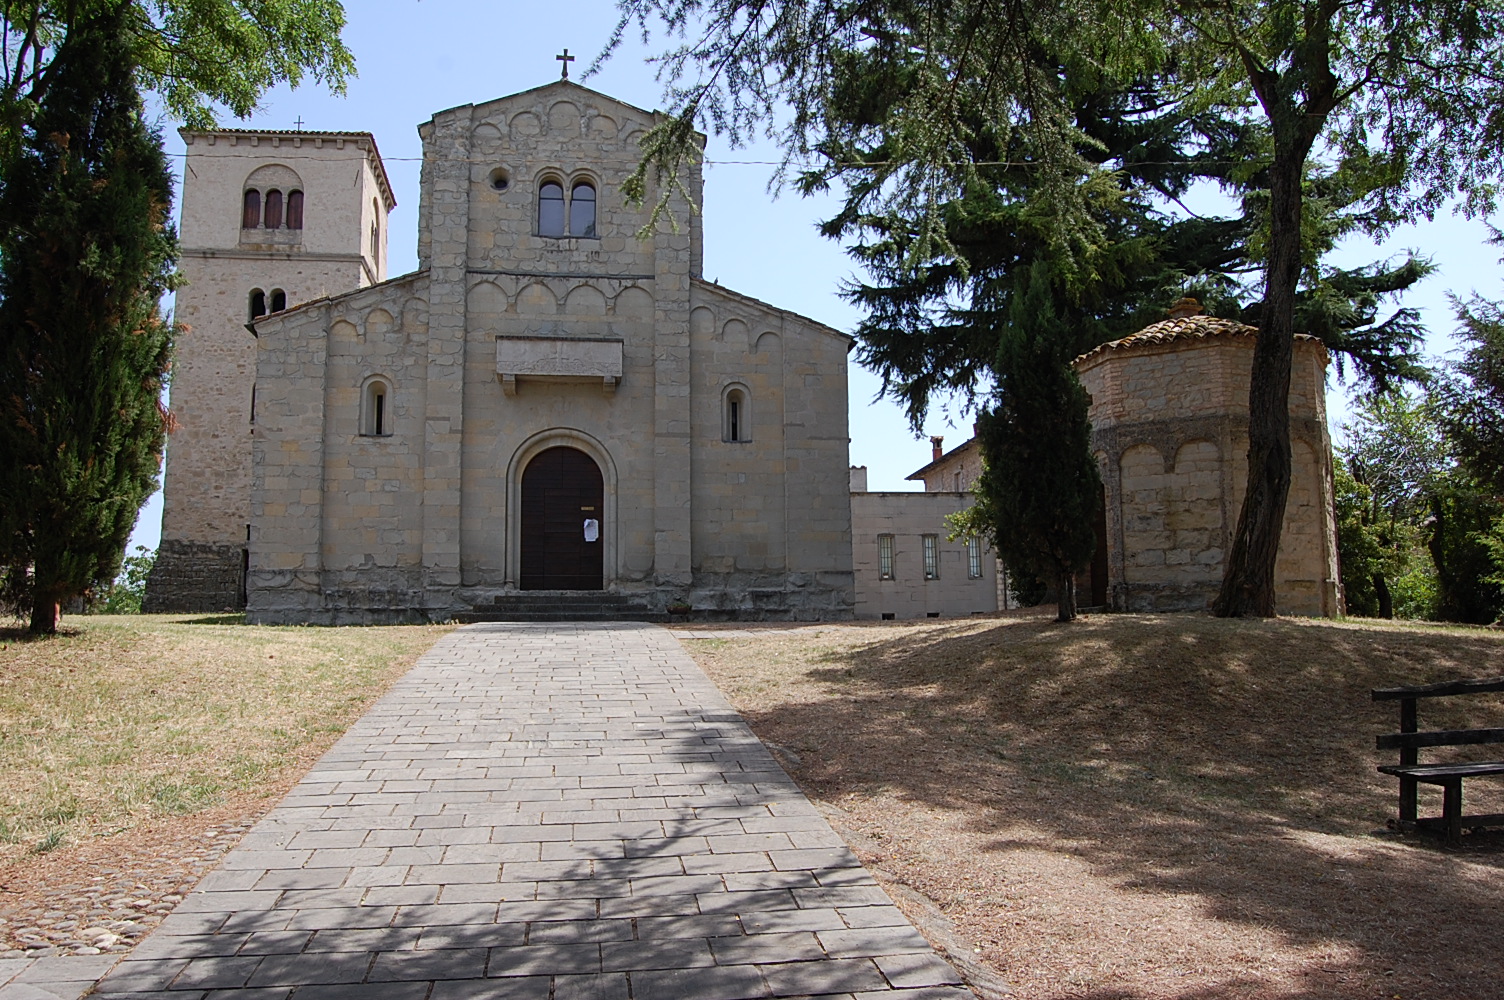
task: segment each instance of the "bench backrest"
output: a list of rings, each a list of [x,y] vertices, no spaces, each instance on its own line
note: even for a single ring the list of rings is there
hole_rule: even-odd
[[[1380,735],[1376,739],[1376,749],[1411,749],[1425,747],[1472,745],[1504,743],[1504,728],[1418,732],[1404,732]]]
[[[1419,698],[1504,691],[1504,678],[1485,678],[1442,682],[1428,685],[1375,689],[1371,692],[1373,701],[1381,701]]]
[[[1504,677],[1450,681],[1420,686],[1374,689],[1371,693],[1374,701],[1400,701],[1400,732],[1376,737],[1376,749],[1400,749],[1400,765],[1407,766],[1418,764],[1418,748],[1504,743],[1504,729],[1480,729],[1418,732],[1417,700],[1422,698],[1504,691]]]

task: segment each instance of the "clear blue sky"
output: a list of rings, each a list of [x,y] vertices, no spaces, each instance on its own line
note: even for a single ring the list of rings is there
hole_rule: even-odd
[[[224,120],[225,126],[293,128],[300,117],[306,129],[371,131],[377,138],[399,205],[390,218],[389,273],[394,276],[416,268],[416,226],[420,148],[416,128],[439,110],[507,95],[557,79],[560,64],[553,57],[565,48],[580,57],[570,72],[577,81],[608,38],[617,18],[612,0],[558,0],[545,4],[506,3],[483,5],[457,0],[347,0],[346,42],[355,54],[359,73],[345,98],[333,98],[315,85],[268,93],[258,114],[248,121]],[[833,200],[771,194],[767,187],[778,151],[767,145],[732,150],[724,138],[711,135],[706,157],[713,162],[705,170],[705,275],[729,287],[850,332],[858,314],[838,296],[841,285],[855,274],[841,247],[817,235],[814,225],[831,212]],[[1379,250],[1362,240],[1349,250],[1347,263],[1361,263],[1411,246],[1434,257],[1442,271],[1409,298],[1433,328],[1432,350],[1443,353],[1452,324],[1446,290],[1500,294],[1496,249],[1486,245],[1483,224],[1448,218],[1409,228]],[[850,461],[868,467],[871,490],[913,489],[905,477],[930,459],[928,439],[915,437],[895,403],[875,400],[880,382],[853,362],[850,369]],[[586,85],[643,108],[662,107],[661,88],[634,33],[625,46]],[[924,433],[944,435],[949,448],[970,436],[970,419],[953,412],[932,412]],[[160,494],[143,511],[132,543],[155,548],[160,531]],[[183,154],[182,141],[170,127],[166,135],[169,153]],[[1336,423],[1344,407],[1339,390],[1331,401]]]

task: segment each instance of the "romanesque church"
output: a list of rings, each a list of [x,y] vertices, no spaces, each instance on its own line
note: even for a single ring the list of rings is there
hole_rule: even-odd
[[[639,239],[648,211],[626,204],[620,189],[656,116],[564,79],[521,94],[440,112],[424,125],[417,271],[386,278],[386,216],[396,204],[373,137],[365,132],[188,131],[182,228],[184,287],[176,311],[183,324],[171,395],[179,427],[169,441],[162,545],[148,591],[149,610],[198,610],[244,605],[253,623],[344,623],[451,619],[538,591],[556,595],[600,592],[624,611],[680,607],[750,618],[849,618],[853,605],[845,334],[703,279],[699,171],[690,173],[671,207],[682,228]]]

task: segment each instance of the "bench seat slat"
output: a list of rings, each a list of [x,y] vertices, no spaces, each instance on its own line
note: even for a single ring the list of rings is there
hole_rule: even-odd
[[[1392,700],[1499,691],[1504,691],[1504,677],[1450,681],[1421,686],[1375,689],[1371,691],[1373,701]]]
[[[1383,734],[1376,737],[1377,750],[1411,747],[1426,747],[1504,743],[1504,728]]]
[[[1504,775],[1504,760],[1490,762],[1470,762],[1405,766],[1393,765],[1383,765],[1376,768],[1383,773],[1408,778],[1425,783],[1443,784],[1453,780],[1465,777],[1493,775]]]

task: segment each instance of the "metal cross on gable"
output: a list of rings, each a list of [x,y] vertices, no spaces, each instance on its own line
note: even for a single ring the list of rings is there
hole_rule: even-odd
[[[295,121],[295,126],[298,131],[303,131],[304,122],[300,115]]]
[[[555,59],[561,62],[561,79],[565,80],[569,79],[569,63],[575,61],[577,57],[571,56],[566,46],[561,55],[556,56]]]

